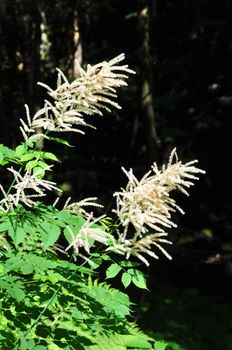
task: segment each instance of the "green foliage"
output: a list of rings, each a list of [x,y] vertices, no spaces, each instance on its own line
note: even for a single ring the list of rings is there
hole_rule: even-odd
[[[9,236],[14,247],[21,251],[39,251],[45,251],[51,247],[53,247],[59,240],[62,233],[69,244],[71,241],[71,237],[67,226],[71,228],[71,230],[77,234],[86,221],[84,217],[73,214],[65,210],[60,211],[51,206],[47,206],[38,202],[36,206],[31,210],[29,210],[20,205],[12,212],[8,216],[4,213],[0,214],[1,219],[0,228],[0,232],[5,233]],[[94,227],[105,229],[103,226],[94,224]]]
[[[146,288],[144,274],[135,268],[140,264],[124,260],[117,263],[106,253],[101,254],[96,250],[81,264],[67,261],[65,247],[73,242],[72,231],[76,236],[88,220],[84,216],[71,213],[67,210],[59,210],[54,207],[37,201],[35,205],[30,207],[20,204],[11,210],[0,212],[0,346],[2,350],[13,349],[29,350],[84,349],[95,350],[104,348],[117,350],[155,349],[153,340],[138,330],[128,319],[131,315],[131,303],[128,296],[119,290],[111,287],[97,271],[100,266],[108,265],[106,272],[106,279],[114,278],[122,271],[121,280],[125,288],[132,282],[139,288]],[[57,157],[50,152],[36,151],[34,142],[20,144],[14,151],[2,145],[0,151],[1,164],[16,163],[24,171],[33,171],[39,178],[43,178],[50,167],[47,161],[58,161]],[[92,227],[111,232],[117,227],[110,218],[104,218],[101,223],[93,224]],[[88,246],[93,246],[95,239],[91,239]],[[64,143],[61,139],[56,139],[52,141]],[[14,181],[9,190],[14,186]]]
[[[0,145],[0,164],[3,165],[4,165],[10,162],[11,161],[15,161],[16,155],[14,150],[12,150],[9,148],[1,144]]]
[[[121,279],[121,281],[125,288],[127,288],[131,283],[131,282],[137,287],[143,289],[147,289],[146,282],[146,280],[143,272],[139,270],[134,268],[140,264],[136,262],[125,260],[127,261],[123,261],[116,263],[112,263],[108,268],[106,271],[106,278],[108,279],[116,277],[120,272],[122,272]]]
[[[112,60],[95,66],[95,75],[100,77],[92,79],[92,74],[86,73],[86,81],[78,80],[76,85],[68,84],[65,76],[59,71],[58,76],[58,92],[53,105],[45,101],[44,107],[32,117],[26,105],[27,124],[21,119],[21,131],[25,141],[13,149],[0,145],[0,164],[7,167],[13,179],[6,191],[1,184],[0,216],[0,348],[4,350],[11,349],[29,350],[84,349],[95,350],[110,349],[121,350],[158,349],[153,339],[144,334],[131,322],[131,304],[128,295],[110,285],[107,280],[117,277],[121,271],[121,280],[125,288],[132,283],[139,288],[146,289],[145,275],[135,267],[139,265],[130,261],[114,261],[109,248],[115,248],[117,243],[113,236],[113,232],[118,229],[120,223],[115,222],[110,218],[94,218],[93,214],[85,211],[84,206],[96,206],[94,197],[87,198],[80,202],[68,205],[69,198],[61,211],[36,199],[46,196],[46,191],[59,190],[54,182],[44,178],[52,168],[51,163],[59,162],[57,156],[51,152],[42,150],[48,140],[70,146],[68,142],[62,139],[49,136],[51,132],[71,131],[83,132],[74,126],[87,125],[82,114],[101,113],[100,108],[110,110],[104,105],[120,106],[109,98],[115,97],[114,88],[125,85],[124,79],[128,76],[120,73],[133,73],[126,65],[111,67],[124,59],[124,53]],[[81,82],[86,89],[86,93],[76,87]],[[106,282],[102,272],[106,265]],[[96,81],[96,85],[88,83],[88,79]],[[83,92],[83,101],[78,99]],[[67,85],[69,90],[67,99],[66,90]],[[94,252],[90,253],[90,249],[95,248]],[[102,245],[108,248],[103,250]],[[82,255],[82,249],[86,255]]]
[[[103,350],[101,349],[110,350],[112,349],[117,350],[124,350],[135,349],[133,350],[145,349],[149,350],[153,349],[153,348],[146,338],[141,336],[129,335],[114,334],[113,336],[109,337],[104,336],[100,337],[99,338],[99,344],[97,345],[92,345],[88,347],[87,348],[87,349],[92,350]]]
[[[91,269],[58,259],[54,255],[43,257],[29,253],[21,252],[16,254],[10,253],[6,254],[4,263],[2,263],[0,293],[1,308],[0,325],[0,339],[1,349],[34,349],[35,345],[42,346],[46,349],[57,349],[61,348],[72,349],[96,349],[100,349],[106,341],[111,348],[116,345],[124,349],[136,348],[141,349],[153,349],[152,345],[143,334],[134,335],[126,318],[130,313],[130,302],[128,296],[104,283],[98,282],[94,277]]]
[[[131,311],[131,304],[127,295],[104,282],[100,281],[101,277],[97,275],[96,269],[104,263],[108,264],[110,259],[108,255],[95,252],[89,257],[88,261],[90,268],[86,267],[87,260],[82,265],[72,263],[62,259],[57,254],[56,247],[60,246],[59,241],[66,238],[68,245],[71,241],[70,234],[67,229],[67,225],[77,234],[86,221],[84,217],[73,214],[65,210],[60,211],[51,206],[38,202],[35,207],[27,209],[19,205],[11,212],[1,214],[0,230],[3,242],[1,246],[2,252],[0,270],[0,303],[1,307],[0,324],[0,343],[1,349],[80,349],[102,349],[102,347],[126,350],[133,349],[154,349],[152,340],[134,328],[128,321]],[[134,284],[141,288],[146,288],[142,272],[133,268],[139,264],[128,261],[122,261],[110,265],[106,271],[107,278],[113,278],[122,270],[122,279],[124,286],[129,284],[124,275],[129,275]],[[4,244],[4,236],[8,236],[7,249]],[[98,227],[102,226],[94,224]]]
[[[40,178],[44,178],[46,171],[50,171],[50,166],[47,161],[57,162],[59,161],[55,154],[48,152],[34,150],[36,145],[35,142],[29,141],[31,142],[26,142],[22,143],[13,150],[3,145],[0,145],[0,164],[4,166],[5,164],[13,163],[20,164],[23,168],[24,166],[26,171],[31,171],[35,174]],[[69,145],[66,141],[58,138],[54,138],[56,142],[58,142]]]

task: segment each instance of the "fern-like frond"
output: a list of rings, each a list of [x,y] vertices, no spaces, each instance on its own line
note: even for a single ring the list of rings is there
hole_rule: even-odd
[[[88,350],[121,350],[126,350],[133,349],[137,350],[141,349],[152,350],[154,349],[151,344],[146,338],[146,336],[138,335],[123,334],[119,334],[115,333],[108,337],[106,335],[98,336],[97,337],[97,344],[95,345],[91,345],[86,348]]]
[[[130,314],[130,307],[131,303],[128,296],[120,291],[111,287],[107,283],[99,282],[97,279],[93,280],[89,275],[88,285],[82,286],[81,290],[92,298],[98,303],[101,304],[104,311],[109,314],[113,314],[120,319],[123,319]]]

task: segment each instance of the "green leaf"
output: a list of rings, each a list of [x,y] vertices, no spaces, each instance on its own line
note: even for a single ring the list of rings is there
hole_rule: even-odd
[[[17,146],[15,150],[16,154],[17,157],[21,157],[26,151],[26,147],[23,143],[22,145]]]
[[[34,154],[32,153],[25,153],[27,154],[23,154],[20,158],[21,163],[22,162],[26,162],[33,159],[34,158]]]
[[[86,267],[82,266],[78,266],[73,263],[67,262],[69,261],[60,260],[59,263],[59,267],[60,267],[64,270],[79,271],[79,272],[85,274],[92,275],[95,273],[92,270]]]
[[[57,217],[58,219],[63,221],[68,224],[70,221],[71,216],[72,216],[70,212],[68,211],[63,210],[61,211],[58,213],[57,212]]]
[[[19,339],[20,339],[20,345],[19,350],[34,350],[35,348],[35,344],[34,340],[30,339],[32,340],[27,340],[23,335],[23,333]]]
[[[42,156],[44,159],[49,159],[55,161],[59,161],[55,154],[54,154],[50,152],[44,152],[43,151]]]
[[[4,158],[10,159],[15,158],[15,151],[7,147],[2,144],[0,144],[0,152],[3,154]]]
[[[135,267],[141,265],[141,263],[131,261],[127,260],[123,261],[122,260],[119,264],[123,267]]]
[[[25,257],[25,261],[33,265],[36,270],[43,270],[52,269],[56,267],[57,267],[58,263],[54,261],[46,259],[46,258],[38,256],[34,254],[27,254]]]
[[[121,271],[122,267],[116,263],[112,263],[114,264],[110,265],[106,271],[106,276],[108,279],[111,278],[115,277],[120,271]]]
[[[97,337],[97,345],[92,345],[87,349],[96,350],[103,350],[101,349],[110,350],[128,350],[126,349],[137,350],[142,349],[151,350],[153,349],[150,343],[146,340],[146,336],[136,335],[130,335],[124,334],[112,333],[109,335],[102,335]]]
[[[19,285],[15,283],[12,287],[8,289],[8,293],[14,298],[18,301],[20,301],[24,299],[25,298],[25,294],[23,290],[19,287]]]
[[[100,258],[96,258],[94,259],[88,260],[88,263],[93,270],[98,268],[101,264],[102,263],[102,259]]]
[[[42,161],[38,161],[38,166],[45,170],[46,170],[50,169],[49,165],[46,163]]]
[[[44,169],[41,168],[41,167],[35,166],[37,167],[33,168],[33,174],[40,179],[42,179],[44,177],[45,173]]]
[[[25,275],[33,273],[34,269],[33,266],[27,263],[22,263],[20,267],[20,269],[23,275],[24,273]]]
[[[17,163],[19,162],[17,161],[15,151],[1,144],[0,145],[0,164],[4,166],[6,164],[10,161]]]
[[[1,151],[0,153],[0,163],[3,161],[4,157],[3,153]]]
[[[0,232],[8,231],[8,230],[11,226],[11,222],[9,221],[7,221],[0,224]]]
[[[162,341],[156,341],[155,344],[155,350],[165,350],[168,344],[167,344]]]
[[[61,231],[59,227],[55,225],[52,225],[51,228],[50,232],[48,236],[48,240],[46,246],[48,247],[54,244],[58,239],[61,233]]]
[[[24,232],[25,230],[28,234],[33,235],[34,235],[36,228],[37,225],[35,224],[37,224],[36,221],[26,220],[23,224]]]
[[[34,145],[39,141],[33,140],[29,140],[31,141],[26,141],[25,144],[27,148],[34,148]]]
[[[71,244],[73,240],[70,232],[67,228],[67,226],[64,230],[64,232],[63,232],[66,239],[69,244]],[[71,230],[74,228],[70,227]]]
[[[59,222],[59,226],[61,223],[61,222],[65,223],[65,227],[68,225],[74,227],[75,227],[75,233],[77,233],[86,221],[82,216],[74,215],[72,215],[69,211],[63,210],[58,213],[57,214],[56,216]]]
[[[130,274],[126,272],[125,271],[122,275],[121,280],[125,288],[126,288],[130,285],[132,278]]]
[[[112,312],[117,316],[120,317],[120,318],[130,314],[130,301],[127,295],[113,288],[109,288],[106,284],[102,283],[98,284],[97,283],[96,279],[94,282],[95,283],[88,286],[87,287],[85,283],[81,289],[80,290],[90,295],[96,302],[101,304],[107,313]]]
[[[60,274],[56,272],[52,271],[50,272],[53,272],[47,275],[48,280],[52,282],[54,284],[58,282],[59,281],[66,281],[66,279]]]
[[[146,282],[146,280],[143,273],[141,271],[134,269],[129,269],[128,272],[132,277],[132,281],[134,284],[135,285],[139,288],[143,289],[147,289]]]
[[[24,229],[20,227],[17,227],[15,231],[15,236],[14,241],[15,245],[17,245],[23,242],[26,236],[26,233]]]
[[[145,339],[141,337],[132,335],[125,335],[124,338],[125,339],[124,342],[126,346],[130,348],[145,349],[151,349],[151,344]]]
[[[106,254],[104,254],[101,256],[103,260],[108,261],[106,260],[110,260],[110,256]]]
[[[17,256],[14,256],[12,253],[9,258],[5,263],[4,266],[4,272],[7,273],[11,271],[18,271],[18,270],[21,266],[23,261],[20,255],[21,254],[17,254]]]
[[[30,160],[32,161],[27,162],[26,167],[25,165],[26,170],[30,170],[36,167],[38,163],[38,161],[34,160]]]
[[[42,240],[46,249],[50,246],[52,246],[58,239],[61,233],[61,231],[59,227],[53,224],[50,224],[45,222],[40,225],[41,229],[40,230]]]
[[[75,147],[71,145],[70,145],[68,141],[65,140],[60,138],[50,137],[49,136],[49,140],[59,143],[63,144],[70,147]]]
[[[16,231],[18,227],[17,222],[11,221],[9,221],[8,235],[10,236],[13,241],[14,243],[15,241]]]

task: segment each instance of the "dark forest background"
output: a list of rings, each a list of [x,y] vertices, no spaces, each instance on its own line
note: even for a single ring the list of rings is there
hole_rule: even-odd
[[[56,166],[55,179],[67,195],[79,199],[90,196],[96,196],[109,212],[114,205],[112,195],[126,180],[121,171],[121,165],[128,169],[132,166],[138,176],[144,174],[155,160],[160,164],[166,161],[171,150],[176,147],[182,161],[198,159],[200,167],[207,172],[192,190],[190,199],[180,195],[178,199],[187,215],[174,218],[179,228],[170,233],[173,244],[172,250],[173,262],[167,262],[164,257],[158,262],[153,262],[148,272],[150,276],[150,293],[134,296],[138,303],[138,321],[156,336],[170,341],[170,346],[172,350],[232,349],[232,328],[230,298],[232,290],[232,193],[231,124],[232,110],[232,2],[215,0],[78,0],[37,1],[25,0],[0,0],[0,142],[14,148],[20,141],[19,118],[25,117],[24,104],[27,103],[32,111],[37,111],[46,95],[35,83],[41,81],[53,86],[56,82],[55,68],[59,66],[72,80],[77,76],[75,58],[84,66],[115,57],[123,51],[126,55],[126,61],[137,74],[129,79],[127,87],[119,92],[120,103],[123,108],[90,121],[97,127],[96,131],[86,129],[86,135],[67,136],[76,149],[54,149],[63,161],[62,167]]]

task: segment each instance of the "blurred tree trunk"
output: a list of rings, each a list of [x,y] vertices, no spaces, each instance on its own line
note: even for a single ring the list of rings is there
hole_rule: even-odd
[[[157,134],[156,125],[156,117],[154,109],[153,88],[153,74],[152,61],[150,53],[150,48],[149,44],[150,38],[150,5],[151,5],[149,0],[138,0],[138,26],[139,48],[139,55],[140,77],[140,84],[141,112],[144,123],[146,142],[147,151],[149,159],[155,161],[157,154],[157,147],[160,142],[159,138]]]
[[[78,78],[80,74],[79,71],[79,66],[83,65],[82,64],[83,59],[83,55],[81,39],[80,30],[79,19],[79,15],[78,8],[74,11],[73,28],[73,42],[74,48],[73,67],[73,74],[74,78]]]

